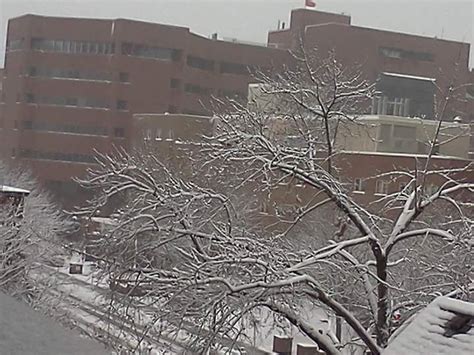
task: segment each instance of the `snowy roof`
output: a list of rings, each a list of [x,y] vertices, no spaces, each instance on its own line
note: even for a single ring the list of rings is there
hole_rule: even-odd
[[[28,194],[31,192],[28,190],[22,189],[9,186],[4,185],[0,185],[0,192],[13,193]]]
[[[111,354],[105,348],[89,339],[81,338],[79,334],[62,327],[52,320],[38,313],[24,304],[0,292],[0,354],[42,355],[64,354],[73,355],[93,355]]]
[[[387,347],[382,353],[382,355],[421,355],[436,354],[440,355],[447,354],[465,355],[472,354],[474,347],[474,303],[454,299],[447,297],[438,297],[422,311],[413,317],[413,320],[396,334]]]
[[[411,153],[386,152],[370,151],[355,151],[343,150],[340,152],[344,154],[367,155],[381,156],[394,157],[419,158],[427,158],[428,156],[427,154]],[[466,158],[444,155],[434,155],[430,157],[433,160],[452,160],[470,162],[471,160]]]
[[[437,80],[434,78],[424,77],[420,76],[416,76],[404,74],[394,73],[388,72],[384,72],[381,74],[388,76],[396,77],[401,78],[417,80],[429,81],[433,82]]]
[[[112,218],[106,217],[91,217],[90,220],[96,223],[100,224],[116,226],[118,224],[116,220]]]

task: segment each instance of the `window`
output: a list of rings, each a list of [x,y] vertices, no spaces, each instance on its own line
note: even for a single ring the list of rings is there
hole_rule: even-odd
[[[114,52],[114,44],[110,43],[85,41],[57,40],[45,39],[41,38],[31,38],[31,48],[34,50],[63,53],[72,54],[91,54],[95,55],[100,54],[110,54]]]
[[[38,150],[22,149],[20,152],[20,157],[29,159],[40,160],[47,160],[68,162],[85,163],[90,164],[95,163],[95,159],[93,156],[85,154],[75,153],[52,152],[38,151]]]
[[[121,46],[121,54],[124,55],[155,59],[169,61],[175,61],[179,60],[180,51],[175,49],[151,46],[133,43],[125,42]]]
[[[119,75],[119,81],[124,83],[128,83],[129,81],[129,73],[124,72],[120,72]]]
[[[123,100],[117,100],[117,103],[116,108],[119,110],[126,110],[128,109],[128,105],[127,101]]]
[[[209,71],[213,71],[215,62],[212,60],[205,59],[200,57],[192,56],[187,56],[187,65],[191,67],[196,68],[203,70]]]
[[[240,64],[228,62],[221,62],[220,65],[220,73],[225,74],[247,75],[250,73],[251,67],[243,64]]]
[[[384,180],[377,180],[376,182],[376,186],[375,193],[381,195],[387,195],[388,193],[389,182]]]
[[[410,140],[416,139],[416,127],[408,126],[394,125],[393,130],[393,136],[396,138],[412,139]]]
[[[365,190],[364,182],[362,178],[355,178],[354,180],[353,187],[353,191],[356,192],[364,192]]]
[[[125,136],[125,132],[124,128],[120,128],[120,127],[118,128],[114,128],[114,136],[116,137],[123,138]]]
[[[185,92],[197,94],[202,95],[210,95],[212,92],[213,91],[209,88],[202,87],[196,84],[191,84],[189,83],[185,85]]]
[[[408,59],[416,60],[421,61],[427,61],[431,62],[434,61],[434,54],[426,52],[421,52],[410,50],[406,50],[398,48],[384,47],[379,47],[379,54],[389,58]]]
[[[25,130],[32,130],[42,132],[51,132],[66,133],[82,135],[107,136],[107,128],[103,126],[85,126],[81,125],[60,123],[43,121],[35,120],[36,121],[26,120],[22,122],[22,128]]]
[[[385,96],[380,97],[374,97],[372,100],[372,108],[371,113],[373,114],[386,115],[390,115],[406,117],[409,115],[409,104],[410,100],[407,98],[393,98]]]
[[[25,99],[26,103],[35,103],[35,96],[31,93],[26,93],[25,95]],[[18,99],[17,102],[19,101]]]
[[[466,98],[470,100],[474,100],[474,85],[469,85],[468,87],[467,85],[466,92]]]
[[[170,80],[170,88],[177,89],[180,87],[181,83],[179,79],[173,78],[171,79]]]
[[[93,81],[111,81],[112,75],[107,72],[87,71],[83,71],[72,69],[55,68],[39,67],[29,67],[28,71],[28,75],[32,77],[50,78],[65,79],[88,80]]]
[[[388,115],[401,116],[407,116],[409,112],[404,112],[409,110],[405,108],[405,98],[388,98],[386,102],[386,109],[384,113],[384,114]]]
[[[91,108],[106,109],[109,107],[107,101],[99,98],[77,97],[67,97],[53,96],[55,97],[46,96],[36,97],[30,93],[25,94],[25,101],[28,103],[34,103],[47,105],[60,106],[71,106],[76,107]]]
[[[384,47],[379,49],[379,52],[386,57],[393,58],[402,58],[402,51],[397,49],[391,48],[384,48]]]
[[[23,48],[24,41],[23,37],[22,39],[13,39],[8,41],[7,46],[7,51],[19,50]]]
[[[146,141],[150,141],[152,138],[152,133],[151,129],[146,129],[144,132],[144,140]]]
[[[33,125],[33,122],[30,120],[26,120],[28,121],[23,121],[22,124],[22,128],[26,130],[32,129]]]
[[[381,143],[385,144],[389,144],[392,134],[392,125],[386,124],[382,124],[380,127],[380,137]]]

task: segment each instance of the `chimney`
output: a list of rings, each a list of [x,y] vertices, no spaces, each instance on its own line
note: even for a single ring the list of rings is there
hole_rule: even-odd
[[[297,344],[297,350],[296,355],[325,355],[325,352],[319,350],[318,346],[314,345]]]
[[[292,345],[293,339],[294,338],[275,335],[274,337],[273,344],[273,352],[283,355],[291,355],[292,351]]]

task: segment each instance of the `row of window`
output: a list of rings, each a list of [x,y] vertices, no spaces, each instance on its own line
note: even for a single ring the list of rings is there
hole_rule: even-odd
[[[112,74],[107,72],[89,71],[83,70],[69,69],[38,67],[32,67],[28,68],[28,75],[32,77],[50,78],[73,79],[83,80],[106,81],[112,81]]]
[[[99,136],[107,136],[107,128],[103,126],[84,126],[68,124],[45,122],[28,120],[24,120],[22,123],[22,128],[26,130],[30,130],[48,132],[56,132],[78,134],[90,135]]]
[[[74,97],[52,96],[36,96],[30,92],[25,95],[25,102],[30,103],[59,106],[70,106],[84,108],[88,108],[109,109],[110,107],[108,101],[104,99],[89,97]],[[128,110],[128,105],[127,101],[123,100],[117,100],[116,105],[117,110]]]
[[[31,66],[26,70],[25,74],[31,77],[49,78],[70,79],[84,80],[97,81],[105,81],[109,82],[114,80],[114,75],[110,72],[103,72],[91,70],[84,70],[59,68],[39,67]],[[125,72],[118,72],[118,82],[128,83],[130,82],[129,77],[129,73]]]
[[[31,38],[31,47],[33,50],[37,50],[49,52],[56,52],[74,54],[82,54],[103,55],[114,54],[114,43],[106,42],[85,41],[63,40],[55,40],[39,38]]]
[[[28,149],[22,149],[20,152],[20,157],[22,158],[40,160],[64,161],[66,162],[89,163],[95,163],[95,158],[91,155],[75,153],[51,152],[47,152]]]
[[[207,59],[199,57],[188,55],[187,58],[187,65],[191,67],[196,68],[203,70],[210,71],[214,71],[215,62],[212,60]]]
[[[222,97],[243,100],[247,99],[247,94],[241,91],[237,90],[223,89],[219,89],[217,93],[218,97]],[[213,89],[190,83],[186,83],[184,88],[185,92],[192,93],[200,95],[210,95],[213,93]],[[181,86],[181,81],[173,77],[170,81],[170,88],[175,89],[179,89]]]
[[[376,180],[375,189],[374,193],[380,195],[388,195],[389,191],[390,181],[381,179]],[[355,178],[353,182],[353,192],[361,192],[365,193],[366,189],[365,180],[361,178]],[[430,196],[438,191],[438,186],[431,184],[426,184],[423,190],[423,194]],[[407,194],[411,193],[413,190],[412,184],[408,186],[405,182],[399,184],[399,191]]]
[[[227,62],[219,62],[219,72],[222,74],[248,75],[251,71],[252,67],[247,65],[235,63]],[[191,67],[196,68],[203,70],[210,71],[214,71],[215,67],[215,61],[199,57],[189,55],[187,58],[187,65]]]
[[[106,55],[115,53],[115,44],[111,42],[79,41],[69,40],[58,40],[39,38],[31,38],[31,49],[49,52],[54,52],[72,54]],[[180,61],[182,50],[171,48],[160,47],[128,42],[121,43],[121,54],[123,55],[155,59],[167,61]],[[254,68],[248,65],[223,61],[219,63],[219,73],[224,74],[247,75]],[[216,63],[214,60],[204,58],[196,56],[188,55],[186,61],[188,66],[208,71],[214,71]],[[10,51],[24,48],[24,39],[13,39],[8,41],[7,48]]]
[[[431,62],[434,61],[434,56],[432,53],[424,52],[413,51],[396,48],[388,47],[379,47],[379,53],[384,56],[390,58],[409,59],[421,61],[427,61]]]
[[[200,95],[211,95],[212,93],[212,89],[210,88],[204,87],[197,84],[195,84],[187,83],[186,85],[185,83],[184,91],[188,93],[192,93]]]
[[[392,115],[397,116],[408,117],[409,115],[410,100],[407,98],[395,97],[381,96],[377,96],[372,99],[372,114],[387,115]]]
[[[121,54],[131,56],[156,59],[167,61],[178,61],[181,55],[181,51],[176,49],[159,47],[155,46],[149,46],[141,44],[133,43],[126,42],[121,44]]]

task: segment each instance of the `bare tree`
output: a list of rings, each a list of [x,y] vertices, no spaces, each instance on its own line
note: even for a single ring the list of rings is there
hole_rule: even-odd
[[[344,129],[344,122],[357,122],[357,112],[361,112],[373,94],[373,86],[366,82],[360,73],[342,69],[332,56],[320,66],[304,53],[295,69],[272,78],[263,76],[265,95],[276,95],[283,108],[278,112],[253,110],[234,102],[234,113],[219,115],[216,133],[202,148],[209,163],[202,163],[208,176],[204,184],[172,172],[153,153],[98,155],[96,167],[82,185],[97,192],[97,199],[81,213],[91,213],[119,194],[128,202],[117,211],[117,225],[102,242],[100,256],[104,272],[113,285],[121,285],[127,306],[124,312],[153,311],[153,322],[148,322],[151,332],[154,325],[178,335],[184,328],[200,340],[201,351],[211,348],[213,344],[243,339],[246,321],[263,308],[297,327],[329,354],[340,354],[345,344],[323,329],[318,329],[305,314],[311,305],[323,308],[342,318],[355,334],[355,341],[377,355],[386,346],[391,332],[400,322],[393,314],[399,310],[414,309],[428,302],[437,294],[456,290],[460,294],[466,293],[471,282],[472,204],[463,201],[472,200],[473,182],[457,179],[473,168],[469,165],[454,169],[431,169],[432,152],[412,171],[390,171],[388,175],[409,178],[405,188],[389,194],[372,206],[361,206],[353,198],[348,187],[340,178],[335,142],[337,130]],[[290,216],[280,214],[278,192],[289,188],[289,195],[296,195],[295,188],[303,195]],[[273,215],[285,228],[265,229],[253,228],[263,213]],[[433,175],[441,182],[435,191],[426,188]],[[246,198],[239,201],[239,193],[229,193],[225,181]],[[263,201],[271,206],[262,211],[258,203]],[[142,296],[137,302],[132,295]]]
[[[30,276],[30,270],[40,263],[48,261],[53,257],[61,254],[62,237],[71,226],[62,213],[47,194],[39,188],[38,184],[29,172],[24,170],[12,168],[0,161],[0,175],[2,184],[30,191],[29,195],[25,197],[24,202],[19,206],[15,204],[9,204],[1,205],[0,245],[0,288],[5,292],[17,297],[22,298],[37,305],[38,301],[36,295],[41,294],[41,287]]]

